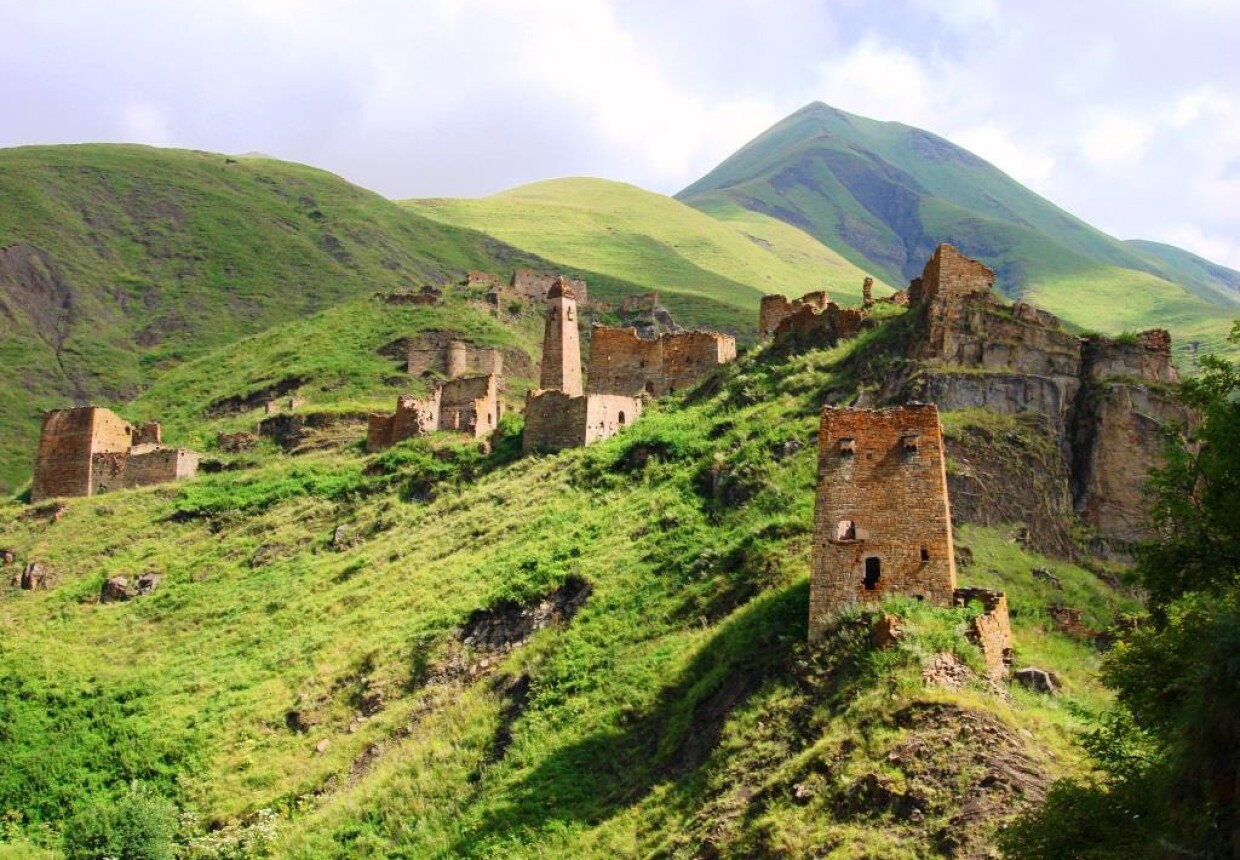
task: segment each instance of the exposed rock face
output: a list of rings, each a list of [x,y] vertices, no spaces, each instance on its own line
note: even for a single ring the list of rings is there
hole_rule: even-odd
[[[458,635],[463,644],[476,650],[505,651],[522,644],[537,631],[552,625],[569,621],[584,604],[593,591],[588,581],[573,577],[543,598],[520,603],[504,601],[490,608],[473,612]]]
[[[49,587],[51,580],[50,574],[44,565],[37,562],[29,562],[23,570],[18,581],[19,587],[23,590],[45,589]]]
[[[159,587],[163,580],[163,575],[152,572],[148,572],[139,576],[135,583],[135,590],[137,595],[141,596],[151,594]]]
[[[989,293],[994,274],[946,245],[940,246],[920,277],[909,286],[909,300],[915,319],[906,351],[920,362],[911,373],[889,380],[882,396],[899,401],[910,399],[933,402],[945,411],[982,408],[1005,414],[1038,414],[1044,416],[1057,441],[1063,465],[1048,472],[1065,474],[1075,513],[1096,532],[1095,551],[1124,555],[1145,533],[1144,485],[1149,468],[1160,462],[1164,449],[1163,426],[1190,426],[1194,417],[1172,397],[1168,387],[1179,380],[1170,358],[1170,337],[1161,329],[1118,340],[1095,336],[1081,339],[1064,330],[1055,317],[1022,302],[1010,307]],[[1062,552],[1068,521],[1047,535],[1045,516],[1034,541],[1040,547]],[[1062,491],[1048,492],[1051,508],[1058,510]],[[971,521],[984,511],[963,506],[960,511]]]
[[[1015,672],[1013,676],[1015,681],[1031,691],[1052,695],[1057,695],[1059,691],[1059,684],[1052,672],[1036,667],[1025,667]]]

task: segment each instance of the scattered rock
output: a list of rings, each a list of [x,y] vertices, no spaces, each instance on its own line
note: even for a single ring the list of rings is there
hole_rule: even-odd
[[[1027,547],[1029,542],[1029,530],[1027,526],[1016,526],[1009,535],[1009,540],[1023,547]]]
[[[317,743],[315,747],[315,752],[320,755],[325,753],[330,746],[330,740],[325,738]]]
[[[1025,667],[1015,672],[1013,677],[1020,684],[1031,691],[1051,695],[1057,695],[1059,691],[1059,684],[1058,679],[1052,672],[1036,667]]]
[[[351,548],[356,545],[357,541],[352,535],[351,530],[345,525],[341,524],[336,527],[333,533],[331,544],[333,549],[338,552],[343,552]]]
[[[785,441],[776,446],[772,454],[773,458],[777,461],[784,459],[794,454],[803,449],[804,445],[801,441],[794,438]]]
[[[897,616],[890,614],[882,614],[876,618],[871,628],[870,639],[873,646],[878,649],[885,650],[895,646],[902,637],[901,619]]]
[[[153,593],[159,586],[163,579],[163,575],[152,572],[147,572],[138,577],[135,584],[137,595],[147,595]]]
[[[1052,574],[1048,567],[1036,567],[1031,569],[1031,574],[1035,580],[1038,580],[1050,584],[1054,589],[1063,590],[1062,584],[1059,578]]]
[[[953,652],[940,652],[933,657],[923,671],[923,679],[926,683],[940,686],[950,689],[959,689],[966,685],[974,676],[972,672],[965,664],[961,663]]]
[[[1064,634],[1080,640],[1094,640],[1098,636],[1084,623],[1082,610],[1058,602],[1049,607],[1048,611],[1057,630]]]
[[[957,567],[961,569],[971,567],[974,561],[973,553],[970,547],[955,544],[955,558]]]
[[[50,586],[51,577],[45,566],[37,562],[29,562],[22,571],[18,584],[22,590],[46,589]]]
[[[473,612],[457,636],[463,644],[476,650],[504,651],[522,644],[537,631],[556,623],[565,623],[571,619],[589,597],[593,589],[588,582],[578,577],[569,577],[564,584],[541,599],[537,598],[522,603],[503,601],[490,608]]]
[[[16,563],[16,553],[11,549],[5,548],[0,550],[0,566],[9,566]]]
[[[127,576],[115,576],[106,580],[101,590],[100,597],[100,603],[124,602],[132,598],[135,594],[131,590]]]

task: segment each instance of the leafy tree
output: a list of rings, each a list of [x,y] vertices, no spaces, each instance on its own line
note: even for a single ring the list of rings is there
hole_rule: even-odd
[[[1240,366],[1211,355],[1202,360],[1202,374],[1181,386],[1181,398],[1201,415],[1194,441],[1174,437],[1166,464],[1152,475],[1154,539],[1138,551],[1137,574],[1148,594],[1148,617],[1109,654],[1104,664],[1104,681],[1116,691],[1116,708],[1099,719],[1083,739],[1096,767],[1093,778],[1056,782],[1042,808],[1026,816],[1004,835],[1004,849],[1012,857],[1042,860],[1053,858],[1240,858]],[[1230,339],[1240,345],[1239,322]]]

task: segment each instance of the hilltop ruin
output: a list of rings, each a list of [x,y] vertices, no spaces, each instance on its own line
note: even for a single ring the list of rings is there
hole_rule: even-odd
[[[51,411],[45,414],[37,454],[30,501],[38,502],[48,498],[88,496],[128,488],[146,486],[194,477],[198,469],[199,455],[190,450],[165,446],[162,442],[162,428],[156,421],[133,426],[107,408],[90,406]]]
[[[461,376],[437,385],[426,399],[404,394],[398,398],[396,410],[392,415],[372,413],[368,416],[367,435],[367,451],[379,451],[409,438],[441,431],[460,433],[474,439],[487,437],[497,428],[502,412],[502,403],[499,397],[499,379],[494,373],[481,376]]]

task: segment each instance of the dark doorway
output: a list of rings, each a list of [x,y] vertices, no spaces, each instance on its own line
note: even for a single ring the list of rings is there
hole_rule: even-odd
[[[867,591],[871,591],[876,590],[881,576],[881,560],[877,557],[870,557],[865,559],[865,565],[864,586]]]

